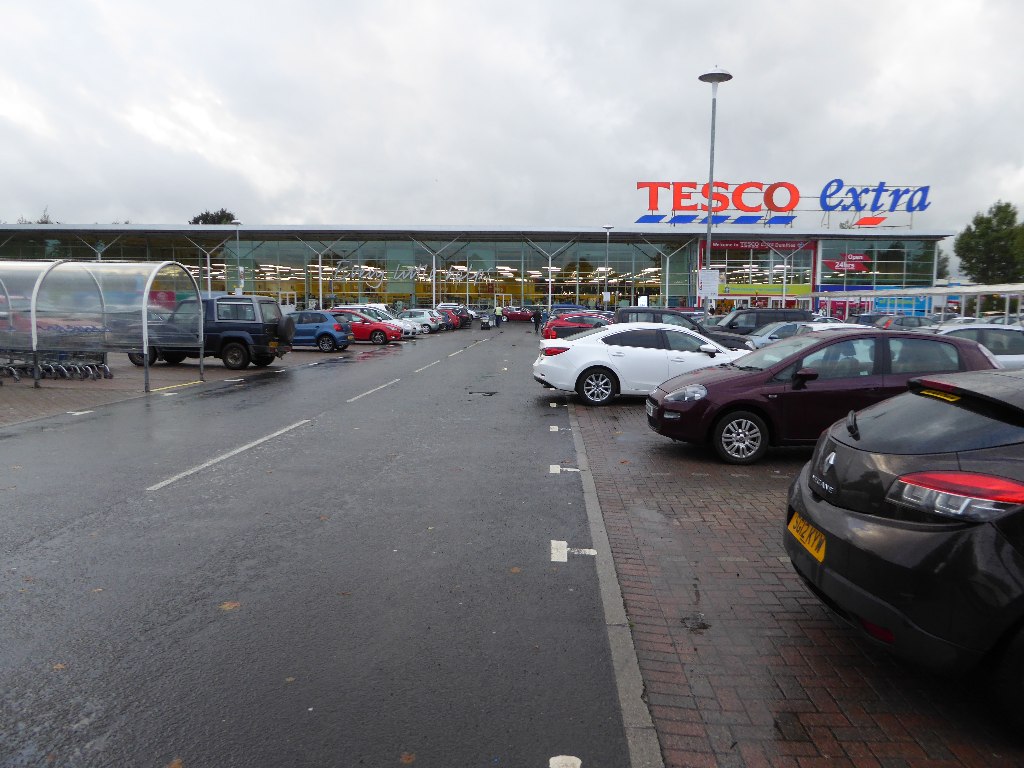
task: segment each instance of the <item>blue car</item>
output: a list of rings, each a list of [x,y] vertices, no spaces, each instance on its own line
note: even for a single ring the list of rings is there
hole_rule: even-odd
[[[355,338],[349,323],[326,311],[302,311],[290,314],[295,320],[295,332],[292,342],[292,346],[315,346],[323,352],[330,352],[346,349]]]

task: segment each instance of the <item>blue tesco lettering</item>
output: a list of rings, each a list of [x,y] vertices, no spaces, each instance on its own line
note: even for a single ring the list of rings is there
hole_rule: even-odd
[[[930,186],[923,186],[915,188],[897,187],[888,187],[884,181],[873,187],[863,187],[847,186],[841,178],[831,180],[824,185],[820,195],[820,206],[823,211],[865,211],[878,212],[884,210],[894,212],[901,209],[910,212],[924,211],[929,207],[928,196]]]

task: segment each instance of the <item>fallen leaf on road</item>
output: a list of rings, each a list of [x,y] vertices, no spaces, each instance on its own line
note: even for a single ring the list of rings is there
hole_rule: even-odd
[[[219,608],[224,611],[230,611],[238,609],[240,606],[240,602],[234,601],[227,601],[220,604]]]
[[[516,574],[521,572],[521,568],[517,567],[512,567],[510,570],[511,573]]]
[[[52,669],[56,671],[62,671],[66,669],[67,668],[65,664],[61,663],[55,663],[57,664],[53,664]]]
[[[414,753],[406,753],[408,752],[402,754],[400,759],[401,763],[405,765],[409,765],[415,762],[416,757]]]
[[[185,763],[179,758],[175,758],[166,768],[183,768]]]

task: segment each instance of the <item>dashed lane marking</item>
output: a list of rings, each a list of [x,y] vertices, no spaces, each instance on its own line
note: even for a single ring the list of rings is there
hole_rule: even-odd
[[[146,489],[148,491],[154,491],[159,490],[179,480],[189,476],[230,458],[301,426],[311,423],[309,419],[303,420],[239,447],[197,466],[169,478]]]
[[[349,403],[353,402],[365,396],[373,393],[380,390],[392,385],[400,381],[400,379],[395,379],[391,381],[372,389],[367,391],[345,401]]]
[[[430,367],[440,363],[442,361],[438,360],[437,360],[427,365],[415,370],[414,372],[418,373],[423,371],[429,368]]]

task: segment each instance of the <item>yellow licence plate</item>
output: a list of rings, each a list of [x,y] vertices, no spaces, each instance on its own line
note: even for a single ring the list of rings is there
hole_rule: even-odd
[[[275,348],[279,345],[277,341],[270,341],[268,345],[271,348]]]
[[[793,516],[787,527],[789,531],[820,564],[825,559],[826,541],[824,534],[794,512]]]

